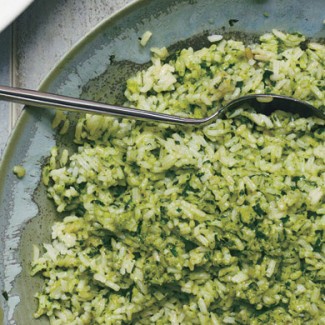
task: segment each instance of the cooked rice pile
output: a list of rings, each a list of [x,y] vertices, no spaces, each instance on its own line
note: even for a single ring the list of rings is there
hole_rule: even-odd
[[[47,315],[53,324],[325,324],[324,286],[325,272],[324,262],[325,186],[325,121],[315,118],[302,118],[279,111],[268,117],[240,107],[223,120],[218,120],[206,127],[198,129],[88,115],[80,119],[76,127],[77,152],[69,155],[67,150],[52,149],[50,161],[43,170],[43,180],[59,212],[67,216],[53,225],[52,242],[45,244],[43,254],[35,247],[32,274],[41,273],[45,278],[44,289],[36,295],[40,304],[34,316]],[[314,43],[305,43],[302,35],[286,35],[278,31],[261,36],[260,43],[246,46],[241,42],[224,40],[198,51],[183,49],[172,62],[167,60],[167,49],[153,49],[152,66],[128,80],[126,94],[129,106],[198,117],[205,115],[222,103],[247,93],[281,93],[304,99],[319,107],[324,105],[324,46]]]

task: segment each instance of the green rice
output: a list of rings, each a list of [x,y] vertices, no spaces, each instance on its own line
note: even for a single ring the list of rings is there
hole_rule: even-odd
[[[13,168],[13,173],[19,178],[23,178],[25,176],[26,172],[25,168],[23,166],[19,165],[15,165]]]
[[[34,316],[48,315],[51,324],[325,324],[324,286],[325,168],[325,122],[317,117],[303,118],[280,111],[266,117],[246,107],[230,112],[227,117],[201,129],[87,115],[78,120],[75,135],[78,150],[70,156],[67,150],[52,149],[49,161],[43,170],[43,180],[47,187],[48,194],[64,217],[53,225],[51,242],[43,245],[44,251],[35,246],[32,274],[43,274],[45,281],[44,288],[37,294],[38,308]],[[305,43],[305,38],[298,34],[285,34],[275,30],[262,36],[259,44],[245,45],[241,42],[212,37],[217,43],[197,51],[185,48],[169,61],[167,49],[153,49],[152,66],[128,80],[125,95],[130,106],[175,114],[200,117],[208,114],[221,104],[247,93],[280,93],[303,99],[322,109],[324,102],[324,75],[325,47],[316,43]]]

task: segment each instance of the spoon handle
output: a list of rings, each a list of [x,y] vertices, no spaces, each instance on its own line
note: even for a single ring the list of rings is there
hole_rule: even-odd
[[[205,122],[205,119],[197,119],[181,117],[172,115],[154,112],[132,108],[100,103],[93,101],[85,100],[54,94],[19,88],[4,86],[0,86],[0,100],[9,101],[40,108],[57,109],[68,111],[80,112],[94,114],[109,115],[119,117],[125,117],[143,120],[150,120],[172,124],[188,124],[197,125]]]

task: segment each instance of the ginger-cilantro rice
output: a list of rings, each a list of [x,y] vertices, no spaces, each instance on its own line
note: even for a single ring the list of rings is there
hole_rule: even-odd
[[[72,154],[53,147],[49,162],[43,169],[43,180],[57,208],[66,217],[52,226],[52,242],[44,244],[41,250],[35,246],[31,274],[41,273],[45,279],[44,289],[37,294],[38,306],[35,316],[48,315],[51,324],[325,324],[324,282],[325,170],[325,121],[314,117],[304,118],[281,111],[265,116],[246,108],[239,109],[201,129],[87,115],[78,120],[75,135],[78,150]],[[125,94],[129,105],[144,109],[198,117],[208,114],[221,104],[246,93],[281,93],[308,101],[321,109],[324,104],[324,80],[325,46],[314,42],[306,42],[302,35],[275,31],[261,36],[259,44],[246,45],[238,41],[222,39],[209,47],[198,50],[184,49],[169,61],[165,49],[153,51],[152,66],[129,79]]]
[[[13,173],[19,178],[23,178],[25,176],[26,172],[25,168],[23,166],[19,165],[15,165],[13,168]]]

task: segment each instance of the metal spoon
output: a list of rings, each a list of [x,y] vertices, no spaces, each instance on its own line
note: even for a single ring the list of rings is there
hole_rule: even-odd
[[[269,115],[276,110],[281,110],[296,113],[303,117],[316,116],[325,120],[325,115],[322,111],[307,103],[294,98],[280,95],[270,94],[254,94],[241,97],[230,102],[218,110],[210,116],[203,118],[189,118],[154,112],[132,108],[106,104],[93,101],[84,100],[58,95],[31,90],[4,86],[0,86],[0,100],[10,101],[41,108],[46,108],[95,114],[105,114],[114,116],[161,122],[175,124],[200,126],[209,124],[214,120],[223,116],[226,112],[247,103],[259,113]]]

